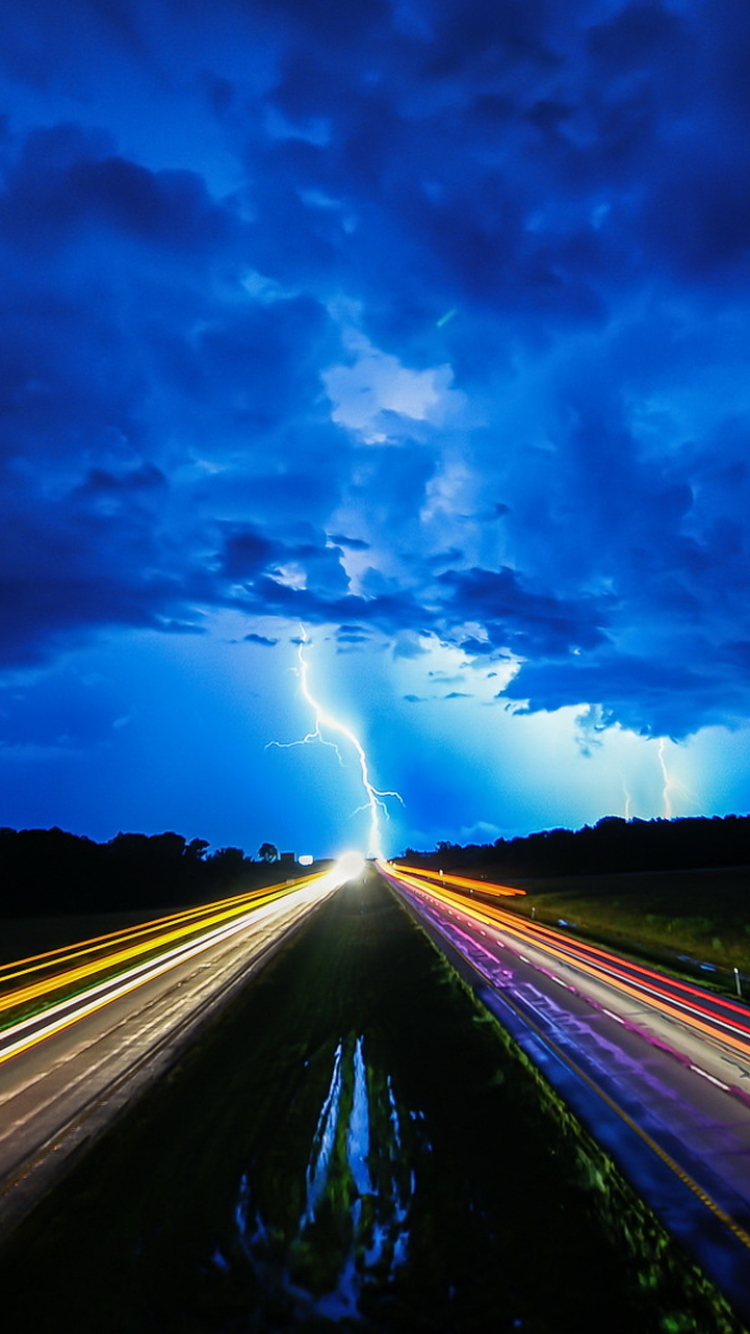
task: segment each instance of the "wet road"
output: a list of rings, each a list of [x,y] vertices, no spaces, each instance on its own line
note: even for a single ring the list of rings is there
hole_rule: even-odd
[[[750,1314],[750,1009],[739,1002],[722,998],[544,926],[520,918],[480,895],[488,888],[478,881],[474,895],[466,883],[452,889],[448,878],[423,878],[381,863],[380,870],[445,951],[470,972],[479,995],[553,1083],[667,1225],[682,1238],[747,1319]]]
[[[142,927],[0,969],[0,1233],[14,1225],[56,1180],[81,1147],[102,1132],[125,1105],[172,1062],[179,1051],[339,885],[334,875],[312,877],[242,896]]]

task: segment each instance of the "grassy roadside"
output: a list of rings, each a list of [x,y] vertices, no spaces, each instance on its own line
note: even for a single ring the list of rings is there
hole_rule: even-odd
[[[506,901],[501,906],[529,917],[553,926],[561,917],[602,940],[615,944],[641,946],[673,955],[684,954],[709,963],[731,975],[733,967],[750,975],[750,867],[672,872],[607,874],[591,876],[509,880],[508,884],[526,890],[525,897]],[[483,865],[461,869],[469,878],[497,879]]]
[[[2,1306],[14,1334],[158,1334],[281,1334],[286,1330],[491,1331],[533,1334],[666,1334],[670,1331],[737,1334],[741,1329],[720,1297],[687,1260],[492,1018],[487,1014],[373,874],[336,894],[171,1075],[146,1096],[0,1251]]]

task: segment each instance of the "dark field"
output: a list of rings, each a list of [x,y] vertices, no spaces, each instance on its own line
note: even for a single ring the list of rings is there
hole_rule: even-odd
[[[348,885],[331,900],[195,1050],[120,1123],[0,1252],[2,1312],[14,1334],[236,1334],[296,1331],[524,1331],[528,1334],[647,1334],[674,1331],[729,1334],[743,1328],[504,1034],[480,1007],[372,872],[364,884]]]
[[[526,889],[526,897],[507,901],[501,906],[529,917],[533,906],[536,920],[553,925],[561,917],[586,929],[598,939],[624,945],[640,944],[705,960],[731,973],[734,966],[750,975],[750,867],[687,871],[613,874],[508,880],[509,884]],[[493,880],[493,875],[484,866],[462,869],[467,876]]]
[[[166,908],[161,911],[156,909],[116,913],[69,915],[21,919],[0,920],[0,964],[8,963],[40,953],[60,949],[84,940],[149,922],[156,918],[175,912],[175,908]]]

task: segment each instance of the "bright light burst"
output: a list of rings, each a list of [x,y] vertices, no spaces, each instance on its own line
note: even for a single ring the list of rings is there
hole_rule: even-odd
[[[380,823],[381,811],[387,816],[387,808],[383,798],[392,797],[404,804],[401,795],[394,791],[381,791],[375,788],[370,780],[367,756],[359,739],[350,728],[326,711],[311,692],[309,681],[309,665],[303,650],[309,641],[303,627],[302,640],[298,647],[299,675],[303,696],[313,710],[316,728],[299,741],[287,743],[273,742],[268,744],[284,748],[319,741],[335,750],[341,763],[341,755],[335,743],[325,738],[321,732],[324,728],[345,738],[355,749],[359,763],[361,780],[366,796],[365,802],[356,811],[369,811],[370,819],[368,846],[368,857],[383,858]]]
[[[345,882],[356,878],[364,872],[366,865],[366,860],[361,853],[354,851],[349,851],[339,857],[334,870],[335,875]]]

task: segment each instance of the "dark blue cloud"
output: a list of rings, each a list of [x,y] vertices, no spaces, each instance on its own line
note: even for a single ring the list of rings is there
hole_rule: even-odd
[[[370,549],[370,544],[359,538],[350,537],[339,534],[330,534],[330,541],[338,546],[346,547],[352,550],[356,550],[361,551]]]
[[[497,649],[495,645],[488,641],[476,639],[478,638],[471,636],[461,641],[460,646],[464,652],[473,657],[497,654]]]
[[[592,661],[573,660],[526,664],[497,698],[520,703],[522,711],[551,710],[573,703],[582,704],[594,699],[601,707],[601,719],[604,726],[615,722],[645,735],[663,735],[679,739],[685,735],[685,701],[689,700],[704,724],[740,723],[745,714],[746,696],[744,686],[725,661],[717,660],[706,644],[693,643],[694,656],[683,661],[665,653],[661,659],[609,652]]]
[[[278,644],[278,639],[268,637],[252,632],[244,636],[244,641],[263,646],[264,647],[272,647]]]
[[[744,351],[750,248],[750,200],[745,162],[750,103],[745,75],[750,33],[745,7],[584,1],[574,20],[551,0],[338,4],[221,2],[209,21],[193,7],[73,0],[68,7],[14,4],[0,60],[8,115],[0,142],[0,480],[3,497],[0,567],[5,613],[1,665],[15,667],[51,657],[109,626],[202,633],[216,610],[339,626],[338,644],[362,649],[375,631],[393,639],[395,659],[420,656],[418,635],[435,635],[477,661],[513,654],[520,668],[502,697],[537,711],[593,703],[612,724],[681,737],[708,723],[736,724],[750,709],[746,667],[750,407]]]
[[[526,587],[514,572],[506,567],[494,572],[475,567],[461,572],[451,571],[439,576],[438,581],[448,592],[446,608],[457,619],[477,620],[484,625],[495,649],[509,648],[519,653],[557,654],[583,648],[593,649],[607,642],[601,626],[606,619],[605,604],[584,599],[577,605],[560,601],[546,594],[539,594]],[[467,640],[460,645],[467,651]],[[479,651],[486,651],[483,643]]]

